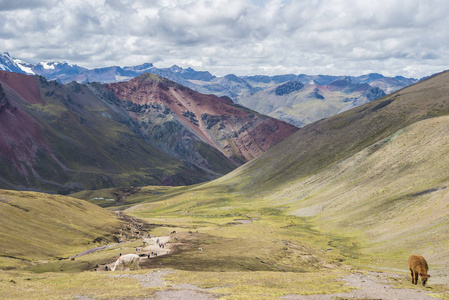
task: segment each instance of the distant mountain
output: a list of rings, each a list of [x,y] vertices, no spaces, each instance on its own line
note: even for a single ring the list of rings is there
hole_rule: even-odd
[[[105,86],[98,83],[79,84],[74,82],[64,85],[36,76],[0,71],[0,188],[25,189],[56,192],[64,194],[84,189],[92,189],[121,186],[193,184],[221,176],[239,165],[260,154],[296,130],[293,126],[233,104],[231,100],[209,95],[203,95],[156,75],[145,74],[128,82]],[[114,91],[120,98],[109,90]]]
[[[21,61],[16,59],[13,59],[8,52],[3,52],[5,53],[0,53],[0,70],[8,71],[10,72],[21,73],[25,74],[28,72],[26,71],[31,72],[24,62]]]
[[[310,124],[300,129],[282,143],[259,158],[245,165],[245,171],[251,170],[259,175],[254,177],[254,182],[262,183],[276,180],[269,172],[276,173],[278,178],[289,177],[302,178],[327,166],[332,166],[335,162],[351,156],[364,149],[370,148],[373,152],[383,145],[380,141],[387,139],[405,128],[417,122],[430,118],[449,115],[449,102],[445,100],[449,94],[449,71],[446,71],[392,94],[328,118]],[[279,172],[279,164],[274,162],[280,160],[288,162],[283,172]],[[265,173],[256,173],[263,166]],[[295,164],[290,163],[293,159]],[[280,179],[280,184],[284,181]]]
[[[417,79],[400,77],[386,77],[380,74],[373,73],[355,77],[348,76],[312,75],[302,74],[298,75],[290,74],[271,76],[238,76],[231,74],[221,77],[216,77],[206,71],[196,71],[191,68],[184,69],[175,65],[169,68],[156,68],[150,62],[137,66],[120,67],[116,66],[92,69],[88,69],[65,63],[40,63],[36,65],[27,64],[21,61],[12,59],[8,54],[2,54],[6,59],[0,61],[0,68],[10,71],[22,73],[42,75],[48,80],[55,80],[61,83],[68,83],[74,81],[81,83],[93,82],[108,83],[126,81],[145,73],[154,73],[204,94],[211,94],[230,97],[233,101],[256,111],[290,123],[296,126],[300,127],[322,118],[331,116],[344,110],[375,99],[366,97],[364,93],[368,93],[372,96],[380,96],[388,94],[417,82]],[[279,94],[281,89],[287,85],[294,85],[299,83],[306,86],[311,85],[317,90],[316,95],[320,101],[313,101],[315,95],[312,90],[305,94],[298,89],[294,92]],[[368,92],[373,88],[378,88],[377,92]],[[282,104],[288,102],[288,107]]]
[[[238,99],[239,103],[262,113],[284,121],[294,125],[298,127],[302,127],[315,121],[331,116],[362,104],[364,104],[387,95],[384,91],[377,87],[374,87],[366,83],[354,83],[351,77],[338,78],[325,85],[316,84],[317,81],[323,82],[323,80],[311,80],[308,84],[304,84],[299,81],[289,81],[285,83],[275,85],[252,94],[241,95]]]

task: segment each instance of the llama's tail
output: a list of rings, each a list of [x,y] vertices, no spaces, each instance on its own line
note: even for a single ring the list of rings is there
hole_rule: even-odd
[[[117,260],[114,265],[111,269],[111,271],[115,271],[118,266],[120,262],[120,260]]]

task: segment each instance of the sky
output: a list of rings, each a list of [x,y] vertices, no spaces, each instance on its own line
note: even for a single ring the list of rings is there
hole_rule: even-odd
[[[0,0],[0,52],[9,52],[11,56],[33,63],[56,61],[63,61],[88,68],[111,66],[130,66],[149,62],[160,68],[176,65],[185,68],[190,67],[199,71],[208,71],[217,76],[229,74],[243,75],[318,74],[355,76],[375,72],[388,76],[401,76],[419,78],[449,69],[449,1],[445,0],[151,0]]]

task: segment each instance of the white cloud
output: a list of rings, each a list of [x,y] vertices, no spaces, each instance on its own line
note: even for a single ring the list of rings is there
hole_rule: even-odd
[[[128,65],[151,62],[160,67],[166,67],[175,64],[208,70],[217,75],[232,73],[240,75],[296,73],[357,75],[369,71],[392,75],[398,75],[422,77],[447,68],[449,35],[449,2],[442,0],[356,0],[306,0],[302,1],[268,0],[164,0],[149,1],[115,0],[8,1],[0,0],[0,44],[4,47],[1,51],[7,51],[20,58],[33,61],[64,60],[86,67],[98,67],[110,65]]]

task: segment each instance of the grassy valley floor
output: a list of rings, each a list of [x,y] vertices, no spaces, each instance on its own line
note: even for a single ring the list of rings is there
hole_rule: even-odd
[[[431,299],[428,295],[449,300],[445,286],[429,283],[428,287],[414,286],[409,282],[407,269],[379,271],[384,267],[380,262],[376,270],[370,266],[357,265],[358,247],[354,245],[355,241],[341,237],[324,235],[311,229],[305,221],[290,216],[257,214],[243,218],[239,216],[194,218],[190,217],[148,217],[144,220],[156,226],[149,233],[153,239],[157,237],[168,237],[167,247],[171,254],[141,260],[141,270],[108,272],[94,271],[94,265],[114,262],[119,253],[136,253],[136,249],[142,249],[142,239],[119,244],[78,258],[74,262],[68,259],[38,264],[30,268],[0,271],[1,299],[216,299],[344,299],[348,297],[392,299],[391,295],[398,299]],[[90,269],[82,271],[81,266],[90,265]]]
[[[111,265],[120,254],[139,253],[143,246],[141,238],[122,243],[79,257],[73,261],[69,259],[35,262],[29,266],[13,267],[4,261],[0,277],[1,299],[236,299],[342,299],[354,297],[360,299],[432,299],[436,298],[449,299],[447,286],[435,283],[433,276],[426,287],[411,285],[405,259],[399,263],[367,257],[365,248],[369,243],[358,236],[348,237],[335,232],[320,232],[311,219],[284,214],[282,206],[277,208],[265,206],[255,198],[248,200],[245,195],[236,193],[229,187],[210,186],[206,184],[192,187],[146,187],[129,196],[117,205],[108,200],[101,203],[102,199],[110,199],[111,190],[80,193],[76,196],[108,205],[110,210],[124,210],[128,214],[146,222],[151,230],[139,233],[144,237],[167,237],[166,247],[170,254],[141,259],[142,270],[106,272],[100,270],[105,265]]]

